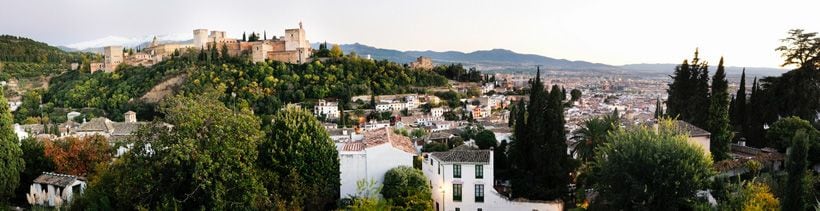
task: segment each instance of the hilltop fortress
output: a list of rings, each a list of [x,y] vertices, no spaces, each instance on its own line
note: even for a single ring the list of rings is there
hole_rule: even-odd
[[[104,63],[91,63],[90,68],[92,73],[98,71],[113,72],[119,64],[123,63],[131,65],[137,65],[150,66],[160,62],[177,52],[184,52],[190,49],[197,50],[216,48],[220,53],[224,47],[230,56],[248,55],[254,63],[267,60],[271,60],[289,63],[301,64],[309,61],[312,54],[312,50],[301,22],[298,28],[284,30],[286,35],[269,39],[263,38],[253,41],[247,41],[242,39],[228,38],[225,31],[209,31],[205,29],[193,29],[193,39],[191,43],[167,43],[161,44],[155,37],[148,47],[132,54],[126,53],[122,46],[108,46],[104,48]]]

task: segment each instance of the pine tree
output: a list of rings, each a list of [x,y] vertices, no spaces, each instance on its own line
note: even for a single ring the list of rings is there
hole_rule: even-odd
[[[730,130],[728,109],[729,105],[728,98],[728,83],[725,77],[725,73],[723,63],[723,58],[721,58],[714,76],[712,80],[712,88],[709,111],[708,129],[711,133],[710,148],[713,159],[716,161],[724,160],[729,158],[729,144],[733,136]]]
[[[8,198],[12,196],[20,181],[19,175],[24,169],[25,164],[22,158],[22,151],[17,137],[13,128],[13,119],[7,101],[4,96],[4,90],[0,87],[0,204],[7,201]]]
[[[686,96],[690,95],[691,89],[692,91],[694,86],[689,83],[691,78],[689,68],[688,60],[684,60],[681,65],[677,66],[675,71],[671,77],[673,81],[669,85],[668,83],[669,88],[667,90],[668,97],[667,102],[667,108],[666,110],[669,115],[673,117],[679,116],[685,113]]]

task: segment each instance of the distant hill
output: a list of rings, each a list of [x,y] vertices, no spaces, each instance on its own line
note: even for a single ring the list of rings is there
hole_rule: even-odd
[[[109,36],[101,38],[74,43],[59,47],[68,51],[74,51],[97,52],[97,49],[101,49],[106,46],[118,45],[127,48],[135,48],[148,46],[155,36],[128,37],[114,36]],[[174,42],[189,41],[193,38],[191,34],[169,34],[165,35],[160,35],[156,36],[161,43]]]
[[[544,68],[550,70],[583,71],[598,71],[631,74],[648,74],[656,76],[670,75],[678,64],[633,64],[617,66],[585,61],[574,61],[563,59],[559,59],[533,54],[522,54],[504,49],[481,50],[468,53],[453,51],[438,52],[434,51],[403,51],[379,48],[358,43],[340,45],[345,53],[355,52],[361,56],[369,55],[375,59],[384,59],[401,63],[409,63],[421,56],[430,57],[436,64],[461,63],[469,67],[475,67],[480,70],[535,70],[534,65],[540,65]],[[759,76],[777,76],[786,71],[785,69],[752,67],[747,67],[746,72],[750,77]],[[739,77],[743,67],[729,66],[726,74],[731,77]],[[319,43],[315,43],[313,47],[318,48]],[[715,70],[710,68],[712,72]]]
[[[573,70],[609,70],[618,69],[616,67],[604,64],[581,61],[573,61],[562,59],[558,59],[532,54],[520,54],[509,50],[501,49],[484,50],[467,53],[455,51],[438,52],[436,51],[402,51],[378,48],[357,43],[353,44],[346,44],[340,45],[345,53],[355,52],[362,56],[370,55],[372,58],[389,60],[401,63],[407,63],[412,61],[421,56],[430,57],[434,63],[461,63],[482,70],[530,69],[535,65],[542,65],[543,68],[550,69]],[[314,48],[318,48],[318,43],[314,45]]]
[[[772,68],[758,67],[746,67],[726,66],[725,70],[728,77],[739,77],[741,74],[743,69],[745,68],[747,77],[753,77],[778,76],[787,71],[787,69]],[[671,75],[674,70],[678,64],[630,64],[628,65],[618,66],[621,68],[627,70],[631,72],[636,72],[654,74],[664,74]],[[714,73],[716,66],[710,64],[709,69],[710,73]]]

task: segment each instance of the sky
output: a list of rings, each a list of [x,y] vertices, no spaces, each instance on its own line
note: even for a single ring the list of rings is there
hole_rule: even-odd
[[[54,45],[66,45],[110,36],[137,37],[171,34],[192,34],[192,30],[198,28],[227,31],[229,36],[240,37],[243,31],[267,31],[268,35],[282,35],[285,28],[296,28],[301,20],[311,42],[358,43],[384,48],[402,50],[471,51],[501,48],[519,52],[572,60],[582,60],[617,65],[640,63],[678,63],[691,56],[695,48],[699,48],[701,57],[713,64],[723,55],[728,66],[778,67],[783,61],[775,49],[789,29],[801,28],[811,32],[820,31],[820,1],[792,0],[765,1],[761,0],[731,1],[688,0],[684,1],[629,0],[612,1],[600,0],[553,1],[486,0],[347,0],[250,1],[176,0],[0,0],[0,33],[27,37]]]

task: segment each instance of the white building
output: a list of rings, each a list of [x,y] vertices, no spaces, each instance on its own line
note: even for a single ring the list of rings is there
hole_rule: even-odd
[[[341,184],[340,189],[342,198],[348,197],[356,194],[357,188],[357,181],[374,179],[379,185],[383,182],[384,174],[391,169],[400,166],[413,166],[413,157],[417,152],[410,138],[399,135],[394,133],[391,128],[386,127],[381,129],[372,131],[365,132],[363,140],[348,142],[337,146],[337,150],[339,151]]]
[[[335,119],[339,118],[340,114],[338,107],[338,103],[334,102],[328,102],[324,100],[319,100],[318,104],[314,106],[314,114],[318,117],[323,116],[328,119]]]
[[[386,121],[377,121],[374,119],[372,119],[372,120],[365,124],[364,129],[366,131],[376,130],[378,129],[385,128],[390,126],[390,121],[384,120]]]
[[[492,150],[481,150],[463,145],[446,152],[435,152],[426,154],[422,166],[423,172],[428,179],[431,186],[435,210],[453,211],[468,210],[515,210],[540,211],[563,210],[563,203],[559,201],[549,202],[538,202],[522,200],[509,200],[494,189],[493,154]]]
[[[376,106],[376,110],[380,112],[393,111],[399,111],[404,109],[406,105],[406,104],[401,102],[397,100],[383,100],[379,102],[378,102]]]
[[[30,188],[30,192],[26,195],[28,203],[32,205],[36,205],[52,207],[59,207],[68,203],[72,200],[74,195],[80,195],[86,188],[86,178],[76,176],[44,172],[43,174],[36,178]]]
[[[405,103],[404,108],[411,110],[418,108],[419,104],[420,104],[417,96],[415,95],[408,95],[403,99],[405,99]]]
[[[441,117],[445,111],[446,110],[442,107],[437,107],[435,108],[431,108],[430,111],[432,116],[437,117]]]

